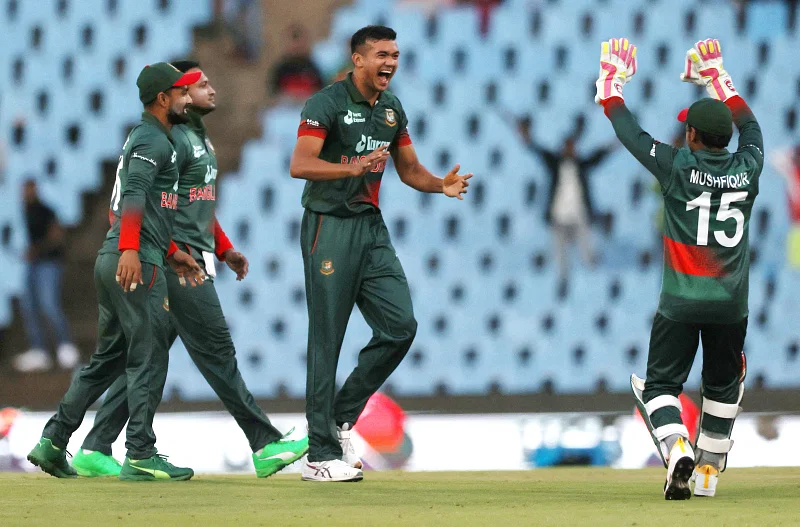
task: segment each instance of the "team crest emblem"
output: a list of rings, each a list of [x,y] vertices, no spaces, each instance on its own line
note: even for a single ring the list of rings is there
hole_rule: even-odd
[[[395,116],[393,109],[386,109],[385,120],[386,124],[390,126],[394,126],[397,124]]]
[[[170,312],[169,303],[168,297],[165,297],[164,299],[163,306],[164,310]]]
[[[205,143],[207,147],[208,150],[213,154],[215,154],[215,149],[213,145],[208,137],[205,138]]]
[[[324,275],[330,275],[334,273],[334,268],[331,260],[324,260],[321,265],[320,272]]]

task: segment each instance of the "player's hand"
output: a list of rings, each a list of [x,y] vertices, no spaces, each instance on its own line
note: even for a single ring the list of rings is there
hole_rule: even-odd
[[[734,87],[730,75],[724,70],[720,42],[715,39],[707,39],[703,41],[698,41],[695,46],[687,51],[684,71],[680,76],[682,81],[704,86],[711,97],[724,102],[729,98],[738,94]]]
[[[596,82],[597,93],[594,101],[599,104],[603,101],[612,97],[623,98],[623,87],[635,74],[637,70],[637,48],[626,38],[613,38],[608,41],[604,41],[601,45],[600,70],[599,76]]]
[[[223,255],[226,263],[230,269],[236,273],[238,282],[244,279],[248,273],[249,269],[249,263],[246,257],[242,253],[229,248]]]
[[[136,250],[125,250],[120,257],[116,274],[116,280],[125,292],[135,291],[138,285],[143,285],[141,263]]]
[[[203,284],[206,277],[203,270],[193,257],[185,252],[178,250],[166,260],[175,271],[179,278],[180,285],[185,286],[187,282],[193,287]]]
[[[443,177],[443,193],[449,197],[455,197],[460,200],[464,200],[462,195],[467,193],[467,188],[469,184],[468,180],[474,175],[471,172],[462,176],[458,174],[461,165],[457,164]]]
[[[352,177],[359,177],[364,175],[373,169],[377,165],[382,162],[385,162],[389,156],[389,150],[388,152],[389,145],[385,145],[376,149],[365,157],[357,164],[351,165],[353,168]]]

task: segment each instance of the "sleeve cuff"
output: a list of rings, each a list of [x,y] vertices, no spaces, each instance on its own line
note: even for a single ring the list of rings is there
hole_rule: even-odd
[[[170,245],[167,252],[167,258],[171,257],[179,249],[177,245],[174,241],[170,240]]]
[[[624,100],[620,97],[611,97],[600,101],[600,104],[603,106],[605,115],[610,118],[613,110],[623,105],[624,105]]]
[[[123,212],[120,223],[120,235],[118,245],[118,250],[122,251],[129,250],[134,250],[138,251],[140,248],[140,234],[142,219],[142,214],[135,212]]]
[[[725,103],[731,111],[734,118],[740,115],[744,112],[749,112],[750,110],[748,106],[742,97],[738,95],[734,95],[726,100]]]
[[[224,254],[228,249],[233,249],[233,245],[221,227],[218,221],[215,220],[214,230],[215,248],[215,255],[220,261],[224,261]]]

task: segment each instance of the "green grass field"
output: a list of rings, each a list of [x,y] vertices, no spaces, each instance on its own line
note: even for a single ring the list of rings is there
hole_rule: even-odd
[[[631,471],[582,468],[565,468],[515,472],[469,473],[367,473],[364,482],[344,484],[317,484],[301,482],[298,475],[281,475],[265,480],[245,476],[225,477],[197,477],[189,482],[125,483],[114,480],[61,480],[38,474],[0,474],[0,526],[27,525],[221,525],[318,526],[341,525],[521,525],[710,526],[725,525],[735,526],[800,525],[800,469],[732,469],[723,474],[717,498],[694,498],[685,502],[665,502],[661,494],[663,471],[654,469]]]

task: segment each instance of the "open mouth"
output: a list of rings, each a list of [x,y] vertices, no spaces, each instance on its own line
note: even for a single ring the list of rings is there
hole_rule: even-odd
[[[391,78],[393,74],[393,70],[391,69],[383,69],[378,72],[378,77],[386,82],[388,82]]]

